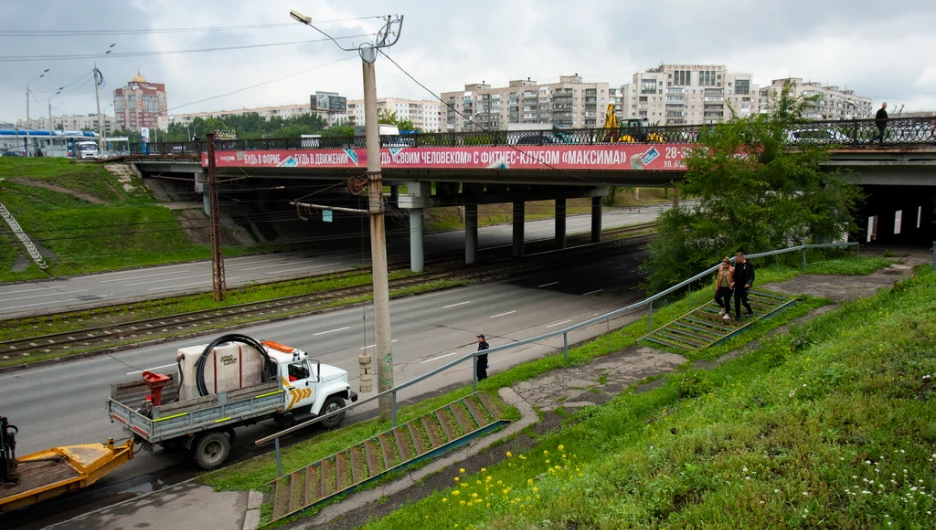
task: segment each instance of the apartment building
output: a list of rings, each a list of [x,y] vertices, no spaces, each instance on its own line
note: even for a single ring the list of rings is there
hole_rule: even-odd
[[[444,92],[441,96],[446,105],[444,109],[444,131],[451,132],[506,129],[508,123],[537,123],[562,127],[581,128],[601,126],[604,121],[604,113],[609,100],[621,97],[615,89],[613,95],[608,83],[584,83],[579,74],[560,76],[558,83],[539,84],[531,79],[510,81],[507,87],[494,87],[484,82],[465,85],[464,91]]]
[[[634,74],[632,82],[621,87],[621,96],[625,118],[637,117],[644,118],[652,124],[673,125],[713,123],[730,118],[732,108],[740,117],[758,112],[758,86],[753,83],[752,74],[729,72],[724,65],[687,65],[663,64],[656,68]]]
[[[67,130],[71,131],[90,130],[98,132],[98,114],[83,114],[67,115],[52,116],[51,126],[48,117],[41,117],[27,121],[25,120],[17,120],[16,126],[22,128],[27,128],[41,130]],[[115,117],[104,115],[103,117],[105,133],[110,133],[117,129]]]
[[[389,97],[377,99],[378,111],[394,112],[399,120],[412,122],[414,126],[424,132],[439,132],[442,118],[442,110],[443,106],[439,101],[415,100],[400,98]],[[361,125],[365,123],[364,108],[364,99],[358,100],[349,100],[347,104],[347,117],[350,125]]]
[[[773,80],[770,86],[762,88],[758,91],[758,106],[761,112],[769,112],[773,107],[776,101],[776,95],[780,93],[786,83],[790,83],[792,90],[792,96],[808,98],[812,97],[816,99],[808,102],[804,117],[809,119],[821,120],[862,119],[872,118],[876,109],[872,109],[872,98],[855,95],[854,90],[840,89],[836,86],[824,85],[818,82],[803,82],[803,78],[786,78]]]
[[[160,124],[160,118],[167,117],[167,93],[164,83],[150,83],[139,73],[124,87],[115,89],[113,93],[116,122],[119,129],[141,130],[143,128],[157,128]]]
[[[263,118],[268,121],[274,117],[278,117],[287,119],[311,113],[311,105],[307,103],[305,104],[299,104],[239,109],[240,110],[224,110],[183,114],[175,114],[169,118],[172,123],[180,123],[184,125],[190,124],[196,118],[200,118],[204,119],[209,118],[224,119],[228,117],[242,115],[252,113],[257,113]]]

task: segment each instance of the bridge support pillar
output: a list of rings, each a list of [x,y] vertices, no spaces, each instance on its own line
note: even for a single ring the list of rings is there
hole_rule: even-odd
[[[564,197],[555,201],[555,240],[556,248],[562,249],[566,248],[567,243],[566,234],[566,221],[567,201]]]
[[[395,207],[399,204],[399,185],[390,185],[390,196],[389,203]]]
[[[203,201],[203,209],[206,215],[210,216],[210,195],[208,192],[208,178],[206,173],[197,173],[194,175],[195,179],[195,191],[202,193]]]
[[[469,265],[476,263],[478,254],[478,208],[477,204],[467,204],[464,206],[465,220],[465,263]]]
[[[601,197],[592,197],[591,214],[591,242],[600,242],[602,233],[602,212]]]
[[[513,258],[522,257],[524,254],[524,247],[525,208],[525,204],[523,201],[513,202]]]
[[[417,273],[423,272],[424,267],[423,230],[423,211],[422,207],[417,209],[411,209],[409,213],[410,245],[410,253],[411,271]]]

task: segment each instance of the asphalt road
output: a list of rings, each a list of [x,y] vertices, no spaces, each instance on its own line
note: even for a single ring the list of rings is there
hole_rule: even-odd
[[[508,282],[484,284],[391,301],[395,382],[402,383],[476,349],[476,334],[485,333],[492,347],[566,327],[641,298],[636,289],[638,260],[646,256],[643,250],[596,259],[583,264],[535,274]],[[108,419],[103,409],[111,383],[137,378],[143,369],[173,370],[175,352],[179,347],[206,343],[213,337],[203,337],[108,355],[0,375],[0,401],[3,411],[20,430],[17,451],[22,455],[52,446],[100,441],[108,437],[125,438],[126,434]],[[304,349],[322,362],[335,365],[349,371],[353,388],[358,389],[358,354],[373,347],[372,316],[368,308],[353,308],[303,318],[261,325],[238,330],[256,338],[270,339]],[[87,491],[6,519],[30,526],[63,520],[93,508],[137,495],[192,476],[187,453],[157,449],[153,454],[143,453]],[[491,373],[560,350],[563,337],[491,355]],[[401,392],[401,401],[457,384],[463,384],[471,380],[471,362],[467,362],[414,386],[410,392]],[[240,459],[257,453],[251,442],[276,431],[271,421],[238,430],[238,445],[233,456]],[[590,338],[607,330],[603,323],[570,334],[570,343]],[[374,414],[367,404],[348,416],[350,421]],[[611,328],[639,317],[636,313],[610,322]],[[291,441],[315,435],[315,428],[292,435]]]
[[[7,318],[104,305],[211,290],[212,276],[210,260],[41,281],[0,284],[0,317]],[[270,282],[347,269],[362,264],[361,250],[357,248],[315,253],[294,252],[231,258],[224,260],[228,288],[259,282]],[[425,256],[430,257],[464,250],[464,231],[451,231],[427,234],[424,239]],[[638,210],[616,210],[603,212],[603,229],[651,221],[660,213],[660,206]],[[485,249],[510,244],[512,239],[512,225],[496,225],[479,229],[479,249]],[[525,241],[552,239],[554,233],[554,219],[526,222]],[[391,262],[399,260],[409,262],[409,238],[390,239],[388,243],[388,257]],[[567,218],[567,234],[590,232],[590,214]],[[369,246],[367,255],[363,257],[363,263],[369,263]]]

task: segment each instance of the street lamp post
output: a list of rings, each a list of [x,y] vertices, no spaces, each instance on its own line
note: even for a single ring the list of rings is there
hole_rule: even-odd
[[[99,145],[99,156],[103,156],[104,150],[104,142],[105,130],[103,116],[101,110],[99,94],[99,87],[104,85],[104,79],[102,74],[97,67],[95,62],[93,71],[95,84],[95,94],[97,106],[98,129],[99,135],[98,141]],[[105,56],[110,54],[116,43],[112,43],[105,52]]]
[[[366,138],[367,167],[372,264],[373,291],[374,295],[375,349],[379,393],[393,388],[393,372],[388,279],[383,192],[380,161],[380,144],[377,107],[375,63],[379,49],[392,46],[399,40],[403,16],[383,17],[384,25],[377,33],[374,44],[365,43],[356,48],[344,48],[332,37],[312,24],[312,18],[292,9],[289,14],[297,21],[311,27],[331,40],[343,50],[358,52],[363,62],[363,72]],[[391,418],[394,397],[388,394],[378,399],[381,418]]]
[[[49,151],[46,156],[52,156],[54,151],[52,133],[53,128],[52,117],[52,112],[51,101],[54,96],[59,95],[65,86],[58,88],[54,95],[49,96],[48,101],[48,116],[49,120],[48,124],[49,140]]]
[[[41,74],[32,77],[27,80],[26,93],[26,156],[30,157],[30,118],[30,96],[29,83],[37,79],[42,78],[51,70],[47,68]]]

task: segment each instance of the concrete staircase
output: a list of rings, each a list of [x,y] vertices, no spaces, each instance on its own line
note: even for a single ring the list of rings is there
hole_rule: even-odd
[[[509,423],[503,416],[503,406],[499,399],[483,393],[474,393],[330,456],[287,474],[269,483],[273,488],[273,509],[271,523],[373,481],[390,472],[399,470],[423,460],[435,457]]]

